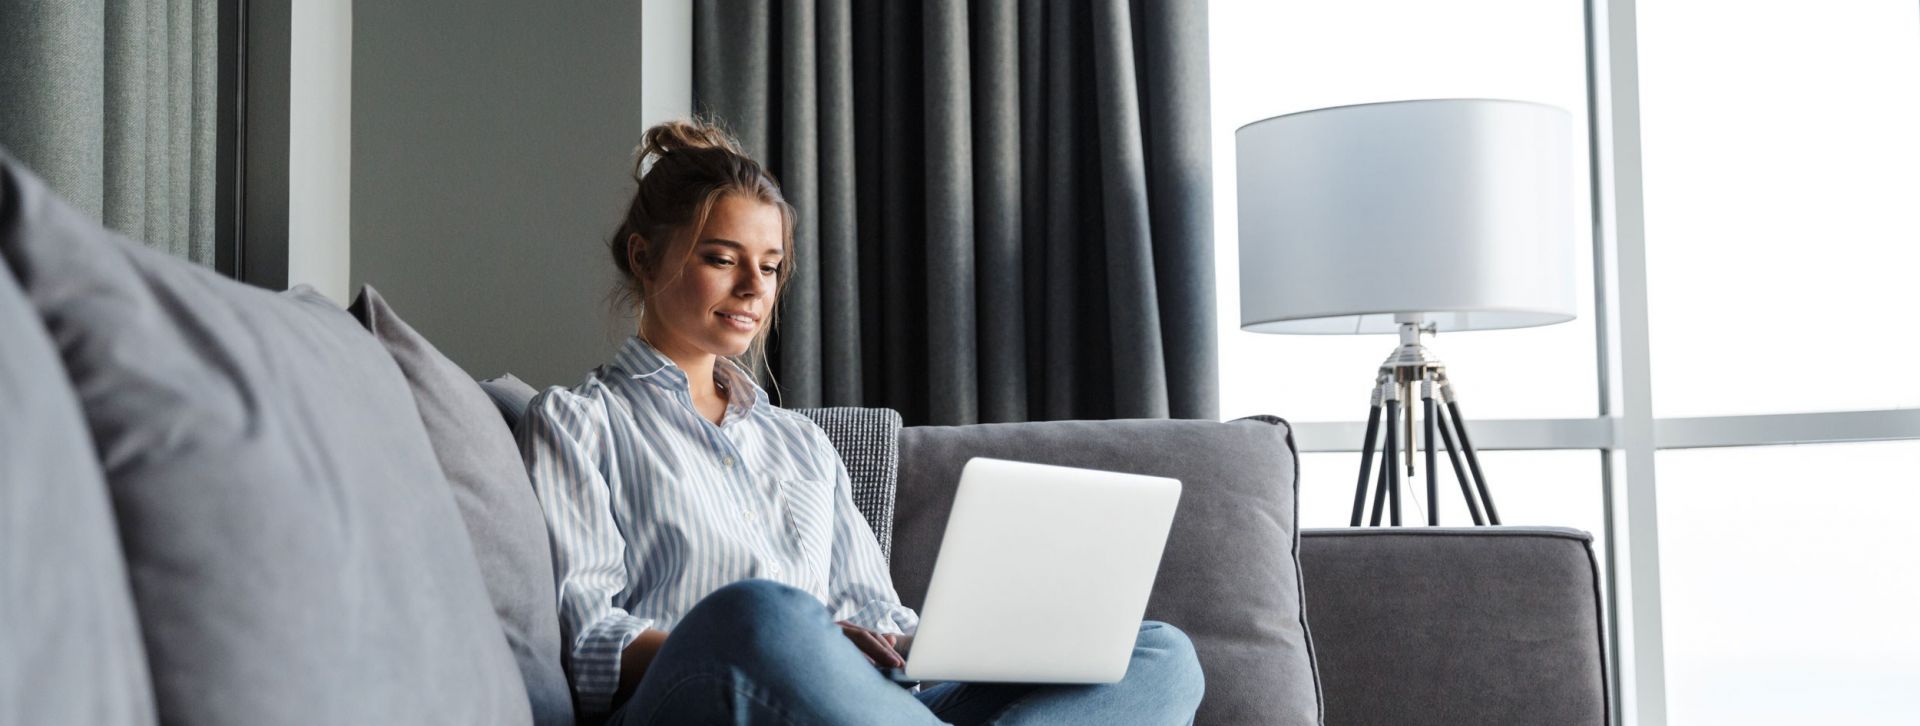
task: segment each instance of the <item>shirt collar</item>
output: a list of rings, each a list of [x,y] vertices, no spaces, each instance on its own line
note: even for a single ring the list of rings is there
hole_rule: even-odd
[[[673,361],[636,335],[627,338],[616,352],[611,363],[612,367],[625,373],[635,379],[650,377],[664,370],[670,369],[684,379],[684,374]]]
[[[616,352],[610,366],[636,380],[650,378],[662,374],[684,391],[687,385],[687,375],[676,363],[638,336],[629,336]],[[729,415],[745,415],[755,406],[768,404],[769,400],[765,392],[746,371],[729,358],[721,357],[716,360],[715,371],[716,383],[728,391]],[[733,391],[752,391],[750,396],[734,396]]]

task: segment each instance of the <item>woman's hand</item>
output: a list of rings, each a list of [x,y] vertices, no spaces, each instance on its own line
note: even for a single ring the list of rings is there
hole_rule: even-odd
[[[646,670],[668,637],[666,632],[649,628],[642,631],[623,651],[616,689],[613,702],[616,706],[624,701],[637,688]]]
[[[888,667],[895,668],[904,667],[904,660],[895,649],[896,636],[877,633],[846,621],[837,622],[844,634],[856,645],[872,664],[878,667]]]

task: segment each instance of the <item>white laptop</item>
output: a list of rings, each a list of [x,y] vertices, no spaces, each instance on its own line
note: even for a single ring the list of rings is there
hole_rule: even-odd
[[[1181,483],[1174,479],[981,458],[973,458],[963,470],[915,637],[907,650],[904,668],[886,670],[894,680],[1056,683],[1107,683],[1119,681],[1126,672],[1180,495]]]

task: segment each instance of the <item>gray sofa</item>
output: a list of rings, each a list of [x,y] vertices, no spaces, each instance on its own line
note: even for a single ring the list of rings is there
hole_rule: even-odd
[[[0,152],[0,398],[10,410],[0,417],[0,724],[568,723],[544,534],[503,416],[525,395],[477,385],[371,294],[350,313],[308,292],[275,293],[242,286],[99,229]],[[896,585],[909,606],[923,597],[960,465],[977,455],[1177,476],[1187,485],[1146,617],[1174,623],[1193,636],[1209,681],[1200,724],[1607,724],[1608,718],[1596,573],[1589,537],[1573,530],[1513,528],[1296,531],[1294,501],[1300,478],[1290,429],[1282,420],[1061,422],[901,428],[896,414],[878,408],[808,410],[836,442],[858,486],[855,498],[888,551]]]
[[[1294,537],[1295,453],[1289,427],[1281,420],[1263,417],[1235,422],[1155,421],[1062,422],[907,428],[900,430],[897,499],[892,518],[892,574],[905,604],[917,607],[924,595],[962,463],[973,455],[1173,476],[1186,484],[1146,616],[1181,626],[1194,640],[1209,682],[1198,724],[1327,724],[1338,726],[1401,724],[1605,724],[1609,722],[1597,573],[1590,535],[1572,529],[1521,527],[1304,530]]]

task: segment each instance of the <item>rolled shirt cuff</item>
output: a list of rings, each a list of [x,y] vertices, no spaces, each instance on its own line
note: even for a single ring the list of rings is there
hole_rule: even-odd
[[[606,617],[595,623],[576,641],[571,660],[571,677],[578,705],[585,715],[600,716],[611,712],[613,696],[618,687],[621,661],[624,650],[641,632],[654,624],[655,620],[638,618],[623,611]]]
[[[911,609],[899,604],[878,600],[870,602],[844,620],[880,634],[911,635],[917,631],[918,621],[917,614]]]

